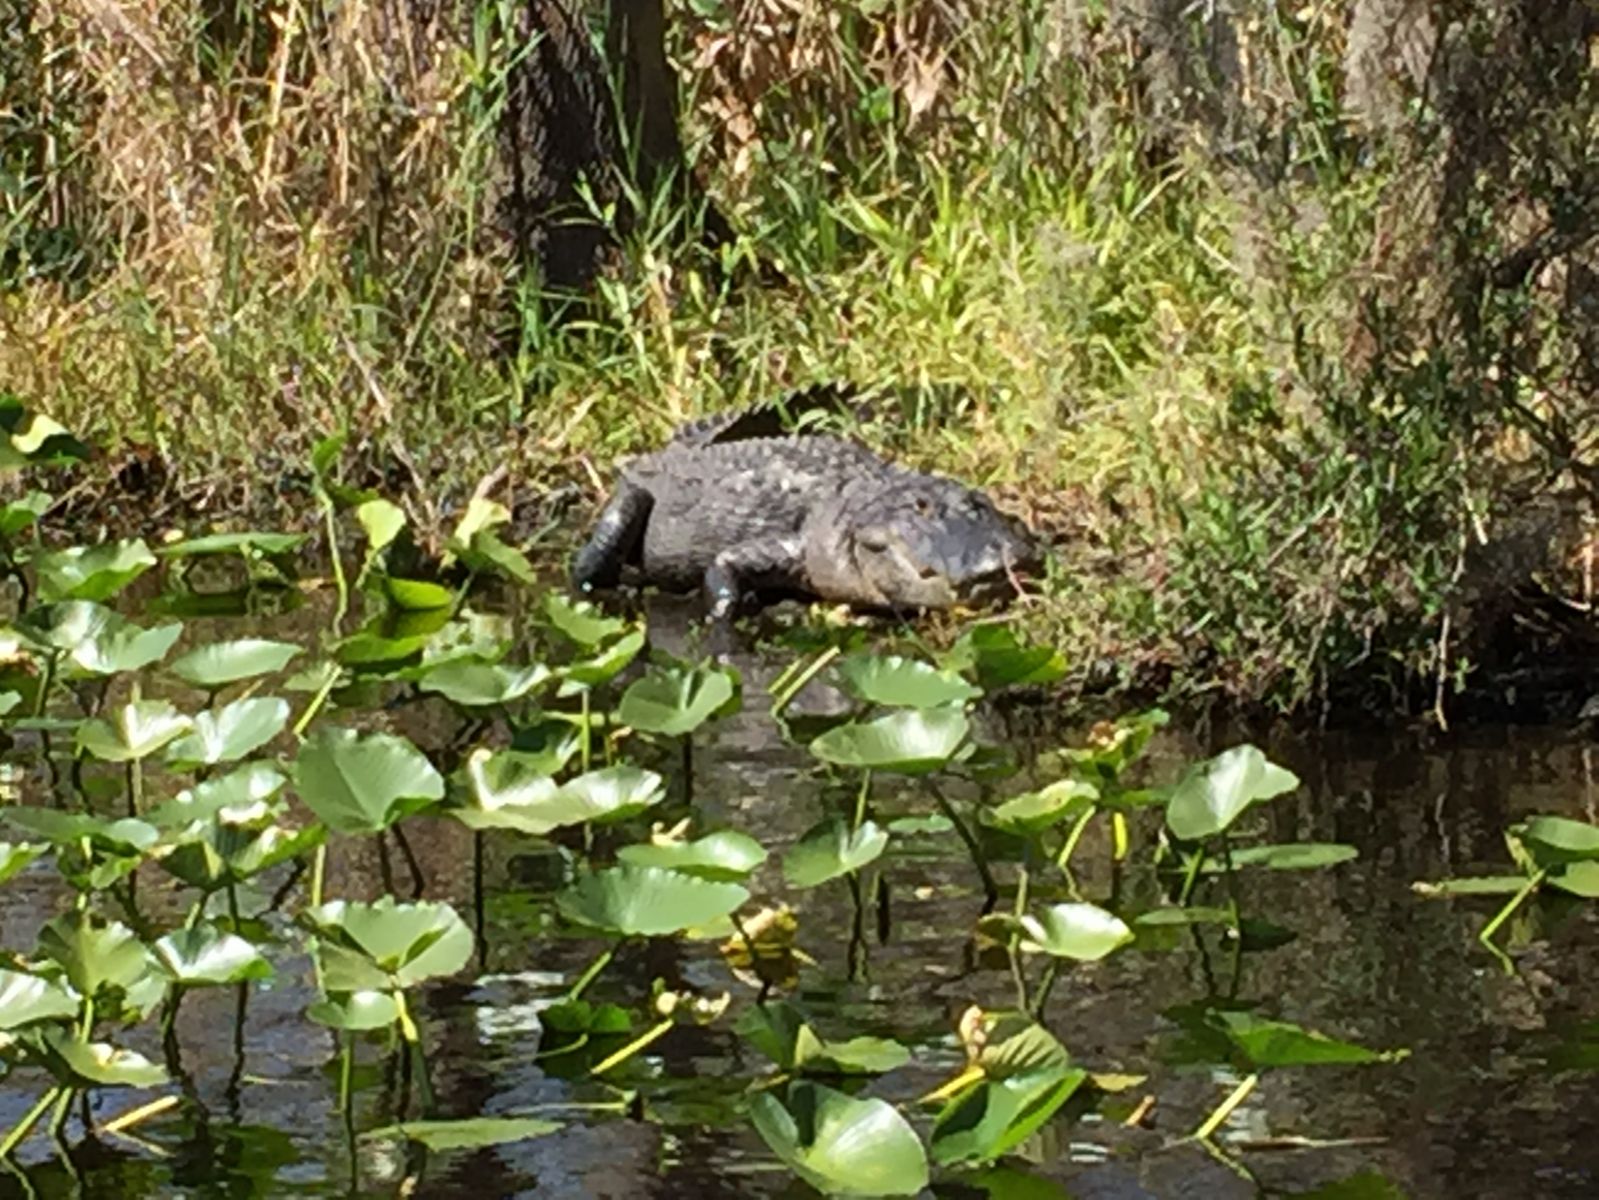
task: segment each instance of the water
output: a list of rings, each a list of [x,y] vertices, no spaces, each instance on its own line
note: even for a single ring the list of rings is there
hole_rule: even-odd
[[[1374,1047],[1411,1049],[1401,1063],[1268,1071],[1219,1135],[1230,1163],[1182,1139],[1228,1093],[1238,1077],[1170,1062],[1174,1027],[1162,1012],[1230,985],[1234,962],[1223,946],[1202,955],[1185,933],[1163,951],[1136,949],[1062,973],[1047,1019],[1081,1065],[1146,1078],[1084,1116],[1070,1106],[998,1170],[936,1177],[936,1196],[1053,1197],[1584,1197],[1599,1194],[1599,1076],[1583,1068],[1599,1061],[1599,923],[1593,906],[1539,907],[1507,931],[1519,970],[1508,976],[1474,937],[1499,901],[1420,899],[1411,882],[1509,869],[1500,830],[1530,812],[1596,819],[1595,751],[1575,732],[1496,728],[1435,741],[1420,733],[1279,738],[1263,747],[1304,779],[1300,792],[1267,805],[1270,840],[1339,841],[1359,847],[1359,859],[1324,871],[1244,874],[1243,910],[1295,931],[1287,945],[1241,956],[1237,993],[1269,1015]],[[372,1043],[358,1055],[352,1138],[338,1110],[338,1055],[333,1036],[302,1016],[314,993],[306,958],[287,959],[270,985],[191,993],[176,1022],[190,1102],[86,1143],[74,1116],[66,1155],[35,1135],[0,1195],[99,1196],[753,1197],[812,1194],[773,1159],[737,1108],[746,1085],[772,1068],[730,1030],[753,992],[730,977],[712,943],[661,941],[624,950],[588,996],[637,1007],[653,978],[734,994],[736,1011],[708,1028],[680,1027],[599,1083],[580,1054],[542,1059],[538,1013],[593,959],[598,943],[560,928],[547,901],[568,870],[565,856],[533,841],[490,835],[484,864],[486,940],[481,963],[414,993],[439,1116],[541,1114],[565,1123],[557,1134],[483,1150],[435,1154],[359,1134],[418,1112],[419,1087]],[[850,978],[855,908],[844,880],[789,897],[801,916],[800,945],[815,958],[797,996],[826,1036],[894,1036],[914,1051],[909,1065],[867,1083],[863,1091],[906,1105],[960,1069],[954,1023],[970,1003],[1002,1008],[1014,1000],[1009,972],[981,961],[969,937],[983,897],[958,841],[948,835],[899,838],[886,861],[889,913],[864,912],[864,969]],[[760,703],[762,671],[745,679],[749,710],[700,738],[694,756],[700,828],[734,825],[780,852],[818,818],[821,783],[806,753],[782,742]],[[429,895],[473,911],[472,835],[450,820],[418,819],[410,827]],[[0,890],[0,945],[23,950],[69,896],[43,863]],[[330,854],[327,894],[357,898],[381,892],[373,845],[339,839]],[[1103,900],[1112,887],[1104,827],[1096,822],[1078,853],[1085,896]],[[1157,742],[1156,778],[1223,742],[1176,729]],[[44,1089],[42,1078],[22,1071],[0,1082],[0,1128],[8,1128]],[[915,785],[878,791],[879,817],[932,809]],[[98,1092],[93,1103],[97,1126],[149,1100],[150,1093]],[[1123,900],[1146,904],[1157,894],[1151,872],[1135,866],[1118,882]],[[182,911],[153,871],[141,894],[167,925]],[[758,900],[786,897],[775,854],[751,886]],[[1042,738],[1035,719],[1010,728],[1024,756]],[[128,1042],[159,1061],[159,1038],[147,1027]],[[410,892],[409,872],[397,863],[398,890]],[[1141,1106],[1138,1128],[1121,1121]]]

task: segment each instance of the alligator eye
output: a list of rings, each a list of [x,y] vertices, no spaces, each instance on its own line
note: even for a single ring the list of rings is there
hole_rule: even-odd
[[[932,507],[930,503],[925,497],[918,496],[913,499],[914,509],[921,515],[925,516],[930,515],[932,511]]]

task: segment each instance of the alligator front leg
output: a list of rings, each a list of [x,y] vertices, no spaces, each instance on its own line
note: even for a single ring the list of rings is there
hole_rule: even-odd
[[[798,534],[741,543],[722,551],[705,573],[704,584],[709,603],[709,617],[719,624],[733,615],[742,596],[749,587],[763,585],[800,585],[803,581],[804,546]]]
[[[573,587],[586,593],[597,588],[613,588],[619,582],[623,566],[629,560],[643,533],[653,500],[647,491],[624,485],[598,518],[587,542],[574,556],[571,572]]]

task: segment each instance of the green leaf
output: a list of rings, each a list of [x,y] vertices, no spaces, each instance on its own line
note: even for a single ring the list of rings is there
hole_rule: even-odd
[[[746,1011],[735,1025],[736,1031],[785,1071],[800,1074],[827,1075],[874,1074],[893,1070],[909,1062],[909,1050],[892,1040],[861,1036],[844,1042],[829,1042],[819,1037],[793,1004],[779,1000],[754,1006]]]
[[[1421,896],[1440,897],[1482,895],[1512,895],[1522,890],[1527,884],[1526,876],[1510,875],[1453,878],[1435,882],[1418,881],[1412,884],[1412,890]]]
[[[24,833],[42,838],[58,847],[72,847],[88,841],[95,847],[118,853],[138,853],[151,847],[159,840],[158,829],[144,820],[125,818],[114,820],[34,806],[18,806],[0,810],[0,815],[8,825]]]
[[[1558,890],[1589,899],[1599,898],[1599,862],[1586,860],[1571,863],[1551,873],[1547,878],[1548,884]]]
[[[783,859],[783,872],[790,885],[800,888],[813,887],[866,865],[881,856],[888,843],[888,833],[869,819],[852,831],[850,822],[841,817],[832,817],[813,826],[789,850]]]
[[[669,737],[680,737],[691,733],[707,720],[726,715],[737,708],[739,693],[738,678],[727,670],[678,666],[652,666],[625,690],[617,711],[617,718],[623,724],[643,732]]]
[[[132,1050],[119,1049],[107,1043],[78,1041],[68,1032],[46,1028],[40,1039],[47,1052],[47,1064],[62,1082],[78,1088],[115,1086],[152,1087],[168,1082],[166,1071]]]
[[[1316,869],[1339,864],[1358,857],[1358,849],[1349,845],[1322,843],[1286,843],[1235,848],[1229,853],[1233,868],[1261,867],[1274,870],[1293,870]],[[1209,856],[1202,865],[1200,870],[1206,874],[1226,871],[1226,859],[1219,856]]]
[[[1074,820],[1095,807],[1100,797],[1099,789],[1087,781],[1064,779],[1050,784],[1038,791],[1018,796],[991,809],[981,810],[980,816],[984,823],[1017,836],[1028,836],[1070,820]]]
[[[440,902],[400,903],[388,896],[370,903],[335,900],[307,911],[303,918],[320,936],[315,950],[322,964],[323,986],[331,993],[402,989],[431,978],[453,974],[467,964],[474,942],[470,931],[450,905]]]
[[[76,743],[78,749],[104,761],[124,762],[146,758],[192,728],[192,719],[180,713],[168,701],[140,700],[113,709],[108,720],[85,721],[78,729]]]
[[[59,983],[24,973],[0,969],[0,1031],[10,1031],[41,1021],[75,1018],[79,1012],[79,1001]]]
[[[269,814],[268,802],[280,792],[288,780],[273,764],[258,761],[243,764],[228,774],[208,779],[147,813],[144,818],[159,829],[170,829],[213,820],[242,823],[263,818]]]
[[[211,644],[197,649],[183,656],[171,665],[172,672],[190,685],[203,690],[213,691],[231,683],[281,670],[291,660],[302,652],[299,646],[291,643],[261,639],[247,638]]]
[[[201,712],[193,719],[193,732],[171,743],[167,750],[167,760],[181,769],[237,761],[269,742],[286,727],[290,714],[288,702],[276,697],[261,697],[235,701],[218,710]]]
[[[79,547],[46,553],[35,558],[34,565],[38,582],[38,599],[45,603],[64,600],[104,601],[119,592],[157,562],[143,539],[131,539],[93,547]]]
[[[1050,1032],[1024,1012],[1013,1010],[990,1011],[983,1015],[983,1040],[974,1062],[990,1080],[1000,1080],[1041,1071],[1064,1070],[1069,1064],[1069,1057],[1065,1048]]]
[[[402,737],[379,733],[363,736],[352,730],[324,726],[303,744],[293,770],[295,786],[302,800],[330,829],[343,834],[378,833],[403,818],[428,806],[444,796],[444,780],[418,748]]]
[[[163,558],[178,558],[255,553],[269,558],[283,556],[293,551],[306,541],[309,535],[255,531],[244,531],[212,534],[182,540],[159,547],[154,553]]]
[[[352,1032],[358,1032],[389,1028],[399,1019],[399,1004],[394,995],[387,991],[359,991],[352,993],[333,995],[325,995],[308,1007],[306,1015],[315,1022],[334,1029]]]
[[[635,630],[607,646],[591,658],[570,664],[558,670],[563,681],[558,693],[562,696],[572,695],[607,682],[628,666],[644,645],[645,635],[642,630]]]
[[[164,657],[182,633],[182,623],[172,623],[147,631],[94,601],[76,600],[40,606],[27,613],[19,627],[24,636],[66,653],[68,662],[79,672],[99,676],[138,670]]]
[[[928,1166],[924,1149],[914,1130],[893,1106],[878,1098],[856,1098],[812,1082],[797,1082],[787,1089],[786,1104],[770,1091],[756,1094],[749,1107],[754,1126],[775,1154],[809,1184],[830,1195],[893,1196],[915,1195],[928,1185]]]
[[[32,526],[47,512],[54,502],[50,494],[32,490],[21,499],[7,503],[0,510],[0,539],[13,540]]]
[[[411,612],[428,612],[449,609],[455,602],[455,592],[450,588],[432,581],[385,575],[382,581],[384,592],[395,608]]]
[[[1175,788],[1167,807],[1167,823],[1176,836],[1186,841],[1200,840],[1225,830],[1251,805],[1293,790],[1299,786],[1299,780],[1290,772],[1269,762],[1257,747],[1244,745],[1226,751],[1212,759],[1193,766]]]
[[[964,1162],[991,1162],[1013,1149],[1040,1128],[1089,1077],[1084,1069],[1055,1066],[1014,1075],[1001,1080],[986,1079],[950,1100],[935,1119],[931,1140],[932,1159],[940,1165]]]
[[[1397,1061],[1409,1055],[1409,1050],[1376,1051],[1351,1043],[1337,1040],[1290,1023],[1267,1020],[1249,1012],[1214,1010],[1209,1018],[1229,1039],[1252,1067],[1264,1068],[1327,1064],[1363,1064],[1384,1061]]]
[[[629,1013],[618,1005],[606,1003],[595,1005],[580,998],[563,1000],[540,1010],[538,1016],[539,1023],[543,1028],[559,1034],[570,1035],[588,1034],[594,1036],[622,1035],[632,1032],[633,1022]]]
[[[1024,644],[1010,627],[996,624],[982,624],[971,627],[955,644],[944,661],[953,669],[973,672],[980,686],[987,690],[1014,685],[1046,685],[1064,678],[1066,668],[1064,658],[1052,647]]]
[[[1048,953],[1053,956],[1081,961],[1097,961],[1134,939],[1132,931],[1119,917],[1092,904],[1066,902],[1050,906],[1037,915],[1025,913],[1018,922],[1023,936],[1021,947],[1024,951]]]
[[[624,846],[617,851],[618,860],[631,865],[667,868],[711,879],[737,880],[748,876],[767,858],[767,851],[754,839],[738,831],[724,830],[711,833],[694,841],[653,842]]]
[[[747,889],[735,883],[710,880],[657,867],[620,866],[587,874],[556,896],[557,908],[568,920],[625,936],[664,936],[707,923],[736,909],[750,897]]]
[[[498,1118],[494,1117],[478,1117],[453,1120],[430,1120],[407,1122],[382,1127],[362,1134],[362,1138],[402,1138],[419,1144],[434,1152],[464,1149],[473,1149],[521,1141],[546,1135],[563,1128],[559,1122],[527,1117]]]
[[[545,623],[579,648],[592,649],[622,634],[629,626],[621,619],[604,616],[593,602],[573,601],[552,590],[544,595],[544,608]]]
[[[16,844],[0,841],[0,885],[14,877],[30,864],[47,852],[47,847],[28,844]]]
[[[1530,849],[1540,865],[1566,862],[1599,860],[1599,827],[1587,823],[1556,816],[1534,816],[1512,827],[1511,832]]]
[[[420,678],[419,685],[423,691],[436,693],[462,707],[483,707],[509,703],[521,698],[552,677],[551,669],[539,664],[515,668],[501,663],[490,663],[467,660],[448,661],[430,670]]]
[[[810,749],[817,758],[842,766],[916,774],[932,772],[944,767],[959,748],[968,731],[968,717],[957,708],[901,710],[867,722],[844,724],[828,731],[811,742]]]
[[[60,965],[74,989],[86,998],[97,999],[104,988],[112,988],[131,993],[149,974],[152,967],[148,953],[133,931],[119,923],[98,924],[84,912],[73,912],[55,918],[44,926],[38,938],[39,951]]]
[[[209,923],[171,932],[157,940],[151,948],[157,968],[176,983],[187,986],[226,985],[267,979],[272,976],[272,968],[256,946],[242,937],[220,930]]]
[[[357,505],[355,515],[368,540],[368,555],[376,555],[389,546],[406,526],[408,520],[403,510],[388,500],[379,498]]]
[[[625,765],[587,772],[558,787],[542,770],[544,763],[537,758],[510,751],[494,753],[481,748],[470,755],[464,771],[471,804],[450,809],[451,814],[472,828],[510,828],[541,837],[557,828],[589,822],[604,823],[628,818],[659,802],[664,796],[661,777],[656,773]]]
[[[965,703],[981,696],[981,691],[951,671],[942,670],[927,663],[893,655],[882,656],[868,651],[853,654],[839,661],[836,668],[846,691],[863,702],[892,707],[928,708]]]

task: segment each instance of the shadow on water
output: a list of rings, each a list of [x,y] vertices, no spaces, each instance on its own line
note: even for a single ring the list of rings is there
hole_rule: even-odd
[[[1324,871],[1245,873],[1243,906],[1296,936],[1242,955],[1234,988],[1225,948],[1201,953],[1187,936],[1063,972],[1046,1016],[1077,1061],[1094,1071],[1147,1076],[1079,1121],[1057,1117],[1006,1166],[934,1185],[936,1196],[1045,1198],[1590,1196],[1599,1193],[1599,1074],[1599,922],[1591,907],[1542,905],[1517,918],[1508,936],[1518,972],[1507,975],[1474,938],[1496,901],[1420,899],[1411,882],[1506,870],[1503,825],[1532,811],[1596,818],[1596,750],[1573,733],[1500,727],[1429,745],[1409,734],[1291,737],[1264,745],[1304,786],[1263,809],[1275,839],[1354,844],[1360,857]],[[186,1103],[129,1130],[84,1142],[76,1119],[66,1125],[67,1154],[35,1137],[13,1174],[0,1173],[0,1195],[39,1196],[805,1196],[809,1190],[776,1164],[739,1110],[740,1094],[770,1068],[721,1022],[678,1029],[599,1083],[588,1055],[548,1055],[537,1016],[593,958],[594,942],[563,934],[547,900],[569,875],[569,855],[544,843],[493,837],[485,840],[485,947],[467,972],[418,993],[438,1112],[452,1117],[537,1112],[565,1122],[559,1133],[483,1150],[434,1155],[387,1140],[352,1138],[338,1112],[339,1056],[333,1036],[303,1017],[314,991],[308,959],[288,960],[269,985],[196,991],[184,1000],[175,1028]],[[844,879],[795,896],[802,946],[818,963],[802,975],[800,998],[826,1030],[896,1037],[914,1050],[909,1064],[865,1084],[865,1092],[908,1105],[960,1067],[954,1022],[969,1004],[1003,1007],[1013,1000],[1008,971],[981,963],[969,939],[983,896],[957,841],[911,835],[882,860],[888,899],[850,953],[857,912]],[[1267,1072],[1221,1135],[1234,1166],[1182,1141],[1237,1081],[1212,1067],[1183,1066],[1169,1008],[1205,998],[1209,986],[1261,1004],[1263,1013],[1370,1046],[1411,1048],[1397,1064]],[[694,751],[695,799],[705,826],[747,828],[777,852],[816,821],[821,782],[809,755],[782,740],[761,703],[701,734]],[[713,942],[669,940],[625,951],[594,986],[591,999],[633,1003],[657,976],[752,999],[728,974]],[[473,907],[473,835],[452,821],[421,818],[411,832],[429,897]],[[417,1080],[370,1046],[356,1065],[354,1130],[369,1130],[418,1113]],[[4,945],[24,948],[69,897],[48,871],[31,869],[0,893]],[[328,895],[375,896],[382,876],[372,845],[338,840],[329,856]],[[1217,746],[1168,729],[1153,759],[1157,779]],[[0,1083],[0,1129],[11,1126],[39,1093],[39,1081],[22,1072]],[[1106,847],[1084,843],[1083,893],[1102,898],[1110,887]],[[912,784],[881,799],[883,814],[931,811]],[[751,887],[761,901],[785,897],[775,853]],[[100,1091],[93,1116],[99,1126],[144,1100]],[[1122,894],[1154,896],[1154,877],[1129,868]],[[758,696],[771,666],[744,662],[746,696]],[[1022,748],[1059,739],[1016,722],[1009,733]],[[150,1036],[133,1047],[160,1060],[163,1048]]]

